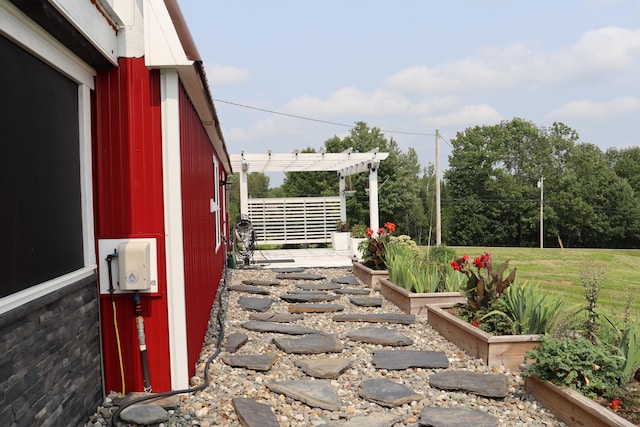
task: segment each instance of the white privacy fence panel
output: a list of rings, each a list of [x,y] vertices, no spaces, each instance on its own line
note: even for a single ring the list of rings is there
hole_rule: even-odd
[[[335,231],[336,223],[340,218],[340,197],[336,196],[326,197],[276,198],[256,198],[248,200],[248,214],[256,234],[256,244],[293,244],[316,243],[331,243],[331,232]]]

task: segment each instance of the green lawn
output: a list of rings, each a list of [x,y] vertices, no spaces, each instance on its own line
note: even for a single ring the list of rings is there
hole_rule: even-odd
[[[585,304],[584,290],[581,283],[581,273],[587,269],[597,267],[606,273],[606,279],[599,295],[598,303],[608,315],[613,314],[620,317],[624,316],[624,309],[628,299],[632,301],[634,318],[638,318],[640,311],[640,272],[637,268],[640,264],[640,250],[578,249],[563,249],[515,248],[497,247],[493,248],[471,247],[451,247],[459,257],[466,254],[472,259],[484,252],[491,252],[494,266],[508,260],[510,269],[517,268],[517,281],[524,280],[537,283],[542,287],[565,298],[567,301],[578,304]]]

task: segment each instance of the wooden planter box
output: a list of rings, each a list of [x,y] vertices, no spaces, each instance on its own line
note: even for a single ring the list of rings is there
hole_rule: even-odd
[[[512,371],[519,371],[526,352],[540,343],[539,335],[507,335],[499,336],[490,334],[453,315],[443,307],[428,305],[427,308],[429,325],[455,345],[464,350],[469,356],[484,360],[487,365],[491,367],[503,366]]]
[[[362,282],[366,285],[374,289],[380,289],[380,280],[383,278],[388,278],[388,270],[374,270],[369,268],[365,266],[359,262],[352,262],[352,268],[353,274]]]
[[[389,301],[406,313],[418,315],[427,316],[427,310],[426,306],[429,304],[452,306],[458,303],[466,303],[466,297],[458,292],[413,293],[395,284],[388,279],[384,278],[380,280],[380,293]]]
[[[608,426],[621,427],[631,427],[635,425],[633,424],[604,407],[574,390],[567,387],[560,387],[555,385],[548,381],[542,381],[536,377],[528,377],[525,382],[526,389],[535,396],[536,400],[543,404],[546,408],[552,411],[556,417],[569,426],[592,427],[604,427]]]

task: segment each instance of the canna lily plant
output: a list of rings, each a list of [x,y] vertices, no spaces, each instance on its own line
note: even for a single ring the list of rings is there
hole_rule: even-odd
[[[385,245],[390,242],[392,234],[395,230],[395,224],[387,221],[384,226],[375,231],[369,227],[366,230],[367,239],[361,244],[360,248],[363,254],[363,264],[368,267],[374,270],[382,270],[386,269],[386,262]]]

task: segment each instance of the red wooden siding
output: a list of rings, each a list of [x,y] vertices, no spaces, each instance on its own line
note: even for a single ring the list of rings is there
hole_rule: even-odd
[[[151,383],[154,392],[171,390],[168,332],[168,316],[166,294],[166,270],[164,224],[160,86],[159,71],[145,68],[144,58],[121,58],[117,69],[97,74],[95,95],[94,156],[95,225],[96,239],[138,237],[152,237],[157,239],[159,295],[149,296],[142,295],[142,304],[145,323]],[[127,392],[143,390],[143,385],[135,323],[132,295],[116,295],[117,313],[124,365]],[[112,304],[109,295],[101,295],[100,302],[106,391],[122,391],[113,322]]]
[[[207,328],[210,313],[224,265],[224,255],[223,244],[216,253],[216,234],[221,231],[215,229],[215,216],[210,210],[210,201],[214,196],[214,186],[219,184],[220,176],[214,176],[213,158],[214,150],[200,121],[182,85],[179,94],[181,154],[181,168],[183,231],[187,341],[189,375],[193,376]]]

